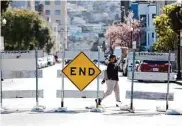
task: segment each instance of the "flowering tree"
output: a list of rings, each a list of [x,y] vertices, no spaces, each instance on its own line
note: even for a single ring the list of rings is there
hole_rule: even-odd
[[[141,33],[142,31],[140,26],[140,22],[137,20],[133,19],[133,14],[134,13],[130,12],[127,17],[125,17],[126,22],[125,23],[121,23],[113,24],[111,26],[110,25],[106,31],[106,38],[109,39],[109,44],[112,49],[117,46],[126,47],[131,48],[132,46],[132,41],[136,41],[137,43],[137,45],[138,49],[140,44],[139,42],[141,38]]]

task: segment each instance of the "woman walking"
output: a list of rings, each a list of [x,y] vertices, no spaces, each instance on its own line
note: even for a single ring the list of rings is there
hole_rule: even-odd
[[[120,103],[121,105],[120,96],[120,92],[118,83],[119,79],[118,74],[118,65],[116,65],[117,59],[116,61],[116,56],[114,55],[110,55],[109,60],[109,64],[107,66],[107,80],[103,80],[102,83],[102,84],[106,82],[107,87],[107,91],[104,93],[103,97],[98,99],[98,102],[97,99],[95,100],[98,105],[101,105],[102,100],[106,98],[108,96],[114,91],[115,95],[116,103],[117,108],[119,105]]]

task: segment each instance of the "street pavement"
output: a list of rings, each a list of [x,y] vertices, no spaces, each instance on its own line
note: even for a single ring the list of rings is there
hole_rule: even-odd
[[[43,78],[39,79],[39,89],[44,89],[44,98],[39,98],[39,104],[43,105],[47,108],[44,113],[33,113],[30,111],[36,104],[35,98],[27,98],[7,99],[3,99],[3,106],[9,109],[9,114],[1,114],[1,120],[2,126],[8,126],[12,125],[16,126],[37,126],[42,125],[46,126],[69,125],[91,125],[89,124],[96,125],[102,124],[105,125],[126,125],[141,126],[145,125],[158,126],[167,126],[172,125],[177,126],[182,124],[182,116],[170,116],[163,113],[156,112],[156,106],[160,106],[165,107],[165,101],[157,100],[153,100],[135,99],[134,102],[135,113],[129,113],[126,111],[122,111],[118,108],[115,107],[115,99],[113,94],[104,100],[102,104],[104,108],[104,113],[92,113],[85,109],[86,106],[95,106],[94,99],[88,98],[65,98],[64,103],[68,110],[73,110],[69,113],[56,113],[52,111],[61,106],[61,98],[56,98],[56,90],[61,90],[61,78],[57,78],[57,70],[61,68],[61,64],[57,64],[57,65],[46,68],[43,69]],[[3,91],[12,90],[36,90],[35,79],[9,79],[4,81],[3,82]],[[165,93],[167,89],[167,83],[134,82],[134,91],[157,92],[161,92]],[[182,87],[176,84],[170,83],[170,92],[174,94],[174,101],[169,101],[169,108],[182,109],[182,102],[181,98],[182,94]],[[121,98],[123,105],[130,105],[130,99],[126,99],[125,92],[131,90],[131,81],[126,78],[121,76],[119,83],[121,95]],[[65,77],[65,90],[77,90],[77,88]],[[97,86],[96,79],[84,90],[95,90],[96,92]],[[100,84],[100,90],[104,91],[106,88],[106,86]],[[101,70],[105,69],[105,65],[101,65]]]

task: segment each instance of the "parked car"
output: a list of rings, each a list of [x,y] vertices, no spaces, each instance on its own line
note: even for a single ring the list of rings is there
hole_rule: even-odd
[[[42,60],[43,67],[47,67],[48,65],[47,57],[43,57]]]
[[[127,76],[128,72],[128,67],[129,63],[128,65],[128,59],[126,58],[124,58],[123,63],[123,76]],[[137,60],[135,62],[135,69],[137,72],[138,65],[139,67],[140,62],[141,61]],[[131,66],[133,65],[131,64],[130,64]]]
[[[137,71],[142,72],[166,72],[167,74],[168,70],[168,64],[169,66],[168,61],[155,61],[145,60],[141,63],[140,64],[137,69]]]
[[[47,55],[47,65],[50,66],[55,65],[55,59],[53,55],[49,55],[48,57]]]
[[[39,69],[43,68],[42,58],[38,58],[38,67]]]

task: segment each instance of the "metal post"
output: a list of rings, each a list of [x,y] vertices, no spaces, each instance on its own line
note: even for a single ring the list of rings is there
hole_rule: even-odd
[[[132,77],[131,90],[131,98],[130,109],[133,110],[133,93],[134,83],[134,79],[135,65],[135,49],[133,49],[133,58],[132,71]]]
[[[39,104],[38,97],[38,55],[37,46],[35,50],[35,54],[36,68],[36,106],[40,105]]]
[[[168,63],[168,79],[167,88],[166,101],[166,110],[168,110],[168,105],[169,107],[168,103],[169,89],[170,77],[171,67],[173,67],[169,64],[171,64],[170,59],[171,55],[171,51],[169,50]]]
[[[99,99],[99,75],[97,78],[97,103],[98,103]],[[100,47],[98,47],[98,67],[100,70]],[[98,108],[98,104],[97,105],[96,103],[96,108]]]
[[[61,107],[64,107],[64,74],[62,72],[62,85],[61,98]],[[62,69],[64,69],[65,55],[65,45],[63,41],[63,48],[62,61]]]
[[[179,34],[178,44],[177,47],[178,45],[177,52],[178,50],[177,55],[177,60],[178,68],[177,79],[181,79],[181,69],[180,56],[181,55],[180,52],[180,31]]]
[[[2,53],[0,51],[0,78],[1,76],[0,81],[0,85],[1,97],[0,99],[1,109],[3,105],[2,99],[3,101],[3,97],[2,86]]]

